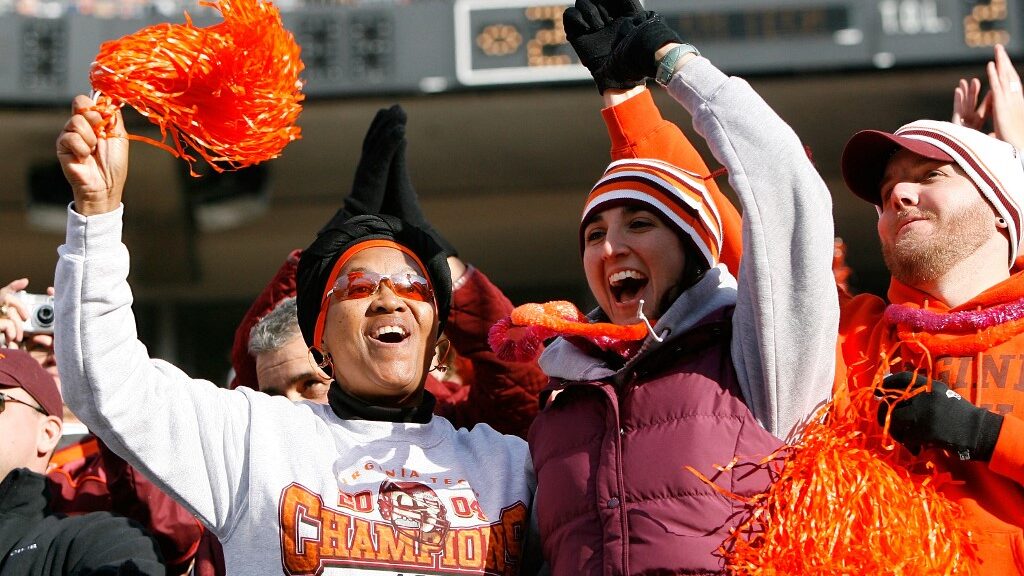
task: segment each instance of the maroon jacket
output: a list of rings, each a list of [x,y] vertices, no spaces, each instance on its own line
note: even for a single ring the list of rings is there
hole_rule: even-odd
[[[511,314],[514,307],[501,291],[479,270],[470,267],[456,285],[445,333],[462,362],[461,366],[463,385],[454,391],[442,389],[449,384],[429,377],[425,387],[439,399],[434,412],[450,420],[456,428],[471,427],[477,423],[486,423],[499,432],[525,437],[539,409],[538,396],[549,380],[537,363],[507,362],[499,360],[488,344],[488,332],[495,323]]]
[[[537,417],[528,437],[538,480],[536,507],[544,555],[554,575],[629,574],[718,574],[725,569],[717,550],[740,520],[741,505],[724,496],[684,467],[691,466],[713,480],[721,489],[748,496],[765,490],[769,482],[767,470],[741,465],[731,472],[717,473],[715,465],[728,465],[735,457],[755,463],[782,444],[760,426],[742,400],[730,354],[731,308],[717,311],[686,332],[641,357],[613,377],[598,381],[552,380],[550,388],[558,391],[550,405]]]
[[[193,515],[110,450],[94,436],[88,435],[54,454],[47,475],[51,484],[50,510],[71,515],[102,511],[112,512],[139,522],[158,543],[169,575],[185,574],[195,557],[201,536],[206,532],[201,524]]]

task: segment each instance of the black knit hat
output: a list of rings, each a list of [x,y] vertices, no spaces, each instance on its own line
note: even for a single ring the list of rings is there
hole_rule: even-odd
[[[309,346],[319,348],[321,342],[314,342],[317,321],[332,270],[339,257],[353,246],[371,240],[390,240],[411,250],[419,259],[425,267],[437,305],[437,316],[439,324],[439,333],[444,329],[449,312],[452,290],[450,270],[444,250],[430,235],[418,228],[389,215],[358,215],[342,222],[332,221],[320,231],[311,245],[303,251],[297,267],[297,305],[298,321],[305,343]]]

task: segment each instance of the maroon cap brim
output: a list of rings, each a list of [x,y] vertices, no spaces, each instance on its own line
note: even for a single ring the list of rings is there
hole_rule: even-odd
[[[63,401],[58,387],[52,376],[33,358],[25,351],[18,349],[5,349],[0,352],[0,388],[21,388],[34,398],[47,414],[62,418],[63,414]]]
[[[844,149],[841,162],[842,175],[849,189],[857,196],[873,204],[880,205],[880,189],[885,170],[893,154],[902,148],[925,158],[949,162],[955,162],[951,156],[938,147],[923,141],[875,130],[865,130],[857,133],[849,140]]]

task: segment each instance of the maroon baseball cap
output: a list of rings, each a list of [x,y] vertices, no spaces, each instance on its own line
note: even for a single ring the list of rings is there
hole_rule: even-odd
[[[27,352],[16,349],[0,349],[0,388],[11,388],[20,387],[30,394],[48,414],[62,419],[63,411],[63,403],[60,391],[53,377]]]
[[[937,146],[921,140],[900,135],[902,128],[895,134],[873,130],[860,131],[849,140],[844,149],[841,162],[842,174],[849,189],[860,198],[877,205],[881,203],[880,194],[882,180],[887,166],[893,154],[899,150],[904,149],[925,158],[953,163],[954,158]]]

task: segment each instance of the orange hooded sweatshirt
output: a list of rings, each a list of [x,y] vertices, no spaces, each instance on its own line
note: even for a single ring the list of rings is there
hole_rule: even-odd
[[[836,382],[856,387],[871,385],[881,358],[900,358],[902,363],[891,366],[890,372],[919,368],[945,383],[973,404],[1005,416],[991,462],[962,461],[935,450],[927,453],[943,471],[951,474],[953,481],[942,486],[940,491],[964,507],[981,563],[974,571],[979,574],[1024,574],[1024,397],[1024,272],[1019,272],[953,310],[924,293],[892,279],[888,295],[890,306],[874,295],[841,298],[841,315]],[[913,329],[907,318],[925,318],[926,329]]]

